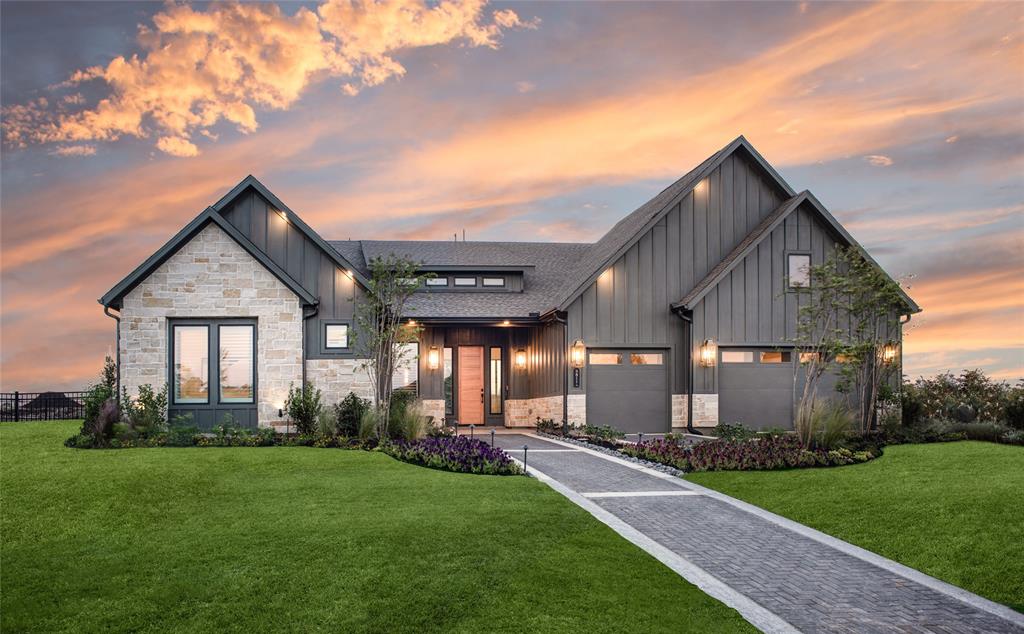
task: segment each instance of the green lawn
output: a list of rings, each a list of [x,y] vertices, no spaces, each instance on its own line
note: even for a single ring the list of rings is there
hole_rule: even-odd
[[[378,453],[310,448],[173,448],[96,451],[65,449],[61,442],[78,427],[74,422],[0,424],[0,520],[3,581],[0,628],[4,631],[137,631],[463,631],[754,631],[738,614],[707,596],[544,485],[530,478],[452,474],[404,464]]]
[[[882,458],[863,464],[838,468],[761,472],[723,472],[692,474],[687,479],[723,492],[845,540],[1020,611],[1024,611],[1024,448],[980,442],[960,442],[887,447]]]

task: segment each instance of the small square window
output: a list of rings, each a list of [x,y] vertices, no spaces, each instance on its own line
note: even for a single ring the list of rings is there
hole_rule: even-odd
[[[486,287],[503,287],[505,284],[505,277],[483,277],[482,280],[482,285]]]
[[[410,278],[400,278],[399,281],[402,285],[407,286],[414,287],[418,287],[420,284],[419,278],[415,277]]]
[[[325,327],[325,348],[330,349],[341,349],[348,348],[348,330],[349,326],[346,324],[327,324]]]
[[[788,257],[788,275],[790,288],[798,288],[810,286],[810,273],[811,257],[807,254],[790,254]]]
[[[799,357],[801,364],[806,364],[819,361],[820,357],[819,352],[801,352]]]
[[[477,285],[477,281],[475,277],[455,277],[454,282],[455,286],[470,287],[474,287]]]
[[[427,286],[440,287],[444,287],[448,286],[448,277],[435,277],[433,278],[427,278],[425,282]]]
[[[721,353],[721,359],[723,363],[753,363],[753,352],[749,351],[723,350]]]
[[[589,363],[592,365],[616,365],[621,364],[622,359],[622,355],[618,353],[595,353],[593,352],[589,354]]]
[[[772,364],[791,363],[791,352],[787,351],[764,351],[760,353],[760,363],[765,364]]]

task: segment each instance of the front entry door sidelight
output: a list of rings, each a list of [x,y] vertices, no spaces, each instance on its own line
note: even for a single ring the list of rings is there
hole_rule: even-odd
[[[458,419],[460,424],[471,424],[482,425],[484,420],[484,348],[480,346],[459,346],[458,351]]]

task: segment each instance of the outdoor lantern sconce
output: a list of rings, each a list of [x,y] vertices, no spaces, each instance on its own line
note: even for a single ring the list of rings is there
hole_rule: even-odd
[[[586,346],[582,340],[577,340],[572,344],[570,356],[572,368],[581,369],[584,366]]]
[[[436,370],[439,368],[440,356],[440,352],[437,346],[432,346],[428,352],[427,359],[427,363],[430,370]]]
[[[706,339],[700,348],[700,364],[704,367],[712,367],[715,365],[717,357],[717,347],[714,341],[710,339]]]
[[[573,370],[573,388],[581,388],[581,371],[585,361],[586,346],[582,340],[576,340],[573,344],[570,351],[570,359]]]
[[[884,345],[881,350],[881,359],[882,363],[888,365],[896,362],[898,351],[898,345],[894,342],[889,342]]]
[[[526,351],[521,348],[516,350],[514,357],[514,365],[516,369],[521,370],[525,369],[527,364],[527,358]]]

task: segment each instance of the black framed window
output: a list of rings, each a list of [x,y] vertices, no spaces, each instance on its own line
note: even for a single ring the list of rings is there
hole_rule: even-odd
[[[491,347],[489,351],[490,375],[489,406],[488,410],[489,414],[502,414],[502,407],[503,364],[502,353],[502,348],[498,347]]]
[[[446,415],[452,415],[454,412],[454,395],[453,388],[454,362],[453,347],[443,347],[443,387],[445,403],[445,411]]]
[[[209,339],[210,335],[209,326],[205,325],[173,325],[173,356],[172,361],[173,397],[174,403],[195,404],[205,404],[209,402]]]
[[[458,287],[475,287],[477,284],[477,277],[454,277],[454,285]]]
[[[324,348],[330,350],[345,350],[349,348],[349,341],[350,335],[348,323],[325,323],[323,336]]]
[[[810,286],[810,276],[811,256],[807,253],[789,253],[787,257],[788,286],[791,288],[800,288]]]
[[[255,327],[251,325],[218,325],[218,342],[219,346],[218,365],[219,398],[221,403],[255,403]]]
[[[505,277],[482,277],[482,285],[485,287],[505,287]]]
[[[448,277],[434,277],[432,278],[427,278],[425,282],[427,286],[438,287],[448,287]]]

